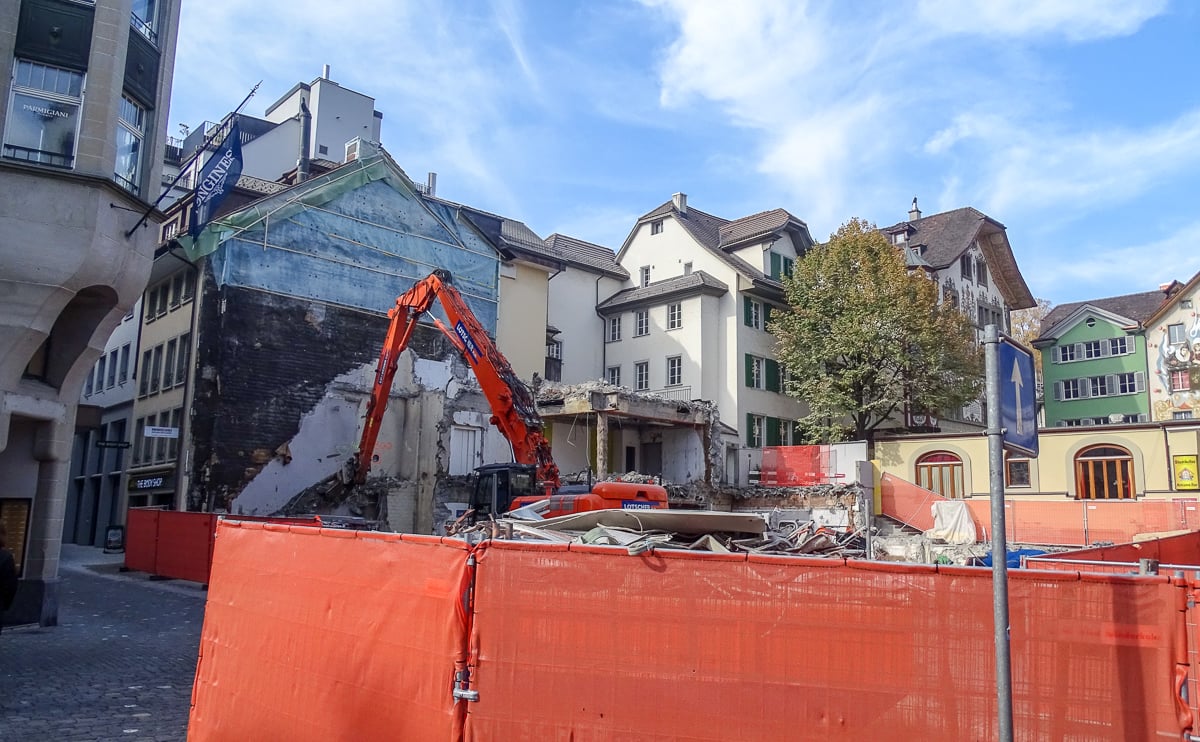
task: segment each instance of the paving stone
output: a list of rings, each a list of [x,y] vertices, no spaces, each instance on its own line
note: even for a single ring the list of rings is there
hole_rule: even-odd
[[[101,550],[73,547],[78,564],[64,564],[61,570],[59,625],[55,627],[6,627],[0,635],[0,740],[152,741],[185,740],[206,593],[193,583],[152,582],[137,573],[119,573],[112,557],[102,565],[86,565],[91,551],[101,555]]]

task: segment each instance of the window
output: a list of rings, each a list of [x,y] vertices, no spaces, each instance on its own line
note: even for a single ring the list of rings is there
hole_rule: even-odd
[[[682,365],[681,356],[673,356],[666,359],[667,364],[666,369],[667,386],[679,386],[682,382]]]
[[[1174,345],[1184,343],[1186,340],[1186,335],[1184,330],[1184,326],[1181,322],[1180,324],[1172,324],[1168,326],[1168,343]]]
[[[151,393],[159,391],[160,386],[163,351],[163,346],[159,345],[154,348],[152,352],[152,356],[150,376],[150,389]]]
[[[683,264],[683,275],[690,275],[693,270],[693,263],[689,261]]]
[[[190,333],[185,333],[179,337],[178,352],[177,354],[178,360],[176,368],[175,379],[176,385],[181,385],[186,382],[190,356]]]
[[[1031,487],[1031,469],[1030,460],[1026,458],[1008,457],[1005,463],[1005,475],[1007,487]]]
[[[1124,355],[1130,353],[1128,342],[1126,337],[1121,337],[1119,338],[1113,338],[1108,341],[1109,345],[1109,354],[1114,356],[1119,355]]]
[[[921,487],[948,498],[962,498],[965,493],[963,482],[963,464],[960,456],[947,452],[934,452],[921,456],[916,463],[916,483]]]
[[[1190,389],[1190,378],[1188,369],[1174,370],[1170,372],[1170,391],[1174,392],[1179,391],[1186,391]]]
[[[1134,394],[1144,391],[1144,374],[1141,372],[1130,372],[1116,375],[1117,394]]]
[[[674,303],[667,306],[667,330],[679,329],[682,325],[682,312],[681,303]]]
[[[562,342],[558,340],[550,340],[546,346],[546,357],[553,359],[562,359]]]
[[[1069,379],[1061,382],[1061,391],[1060,398],[1063,400],[1079,399],[1084,397],[1083,385],[1081,383],[1082,379]]]
[[[1059,362],[1072,362],[1077,360],[1076,347],[1074,344],[1069,344],[1058,347]]]
[[[116,385],[118,365],[118,350],[116,348],[108,354],[108,367],[105,385],[106,388],[111,388]]]
[[[635,336],[644,336],[649,334],[649,314],[648,310],[637,310],[635,313]]]
[[[181,306],[182,299],[183,286],[185,279],[185,275],[181,272],[175,276],[171,282],[170,307],[173,310]]]
[[[751,448],[761,448],[764,444],[764,438],[766,423],[765,417],[757,415],[747,415],[747,446]]]
[[[156,0],[133,0],[131,16],[131,24],[135,29],[153,43],[157,44],[156,27]]]
[[[107,364],[107,356],[101,354],[96,366],[96,379],[95,381],[96,391],[103,391]]]
[[[118,383],[123,384],[128,380],[129,372],[129,366],[131,350],[131,344],[128,343],[122,346],[120,353],[120,363],[118,375]]]
[[[1084,359],[1094,359],[1102,357],[1103,353],[1103,348],[1100,340],[1083,342]]]
[[[84,396],[92,396],[94,389],[94,368],[92,373],[90,371],[85,380]]]
[[[621,371],[620,366],[611,366],[606,369],[606,378],[608,383],[612,385],[619,386],[621,385]]]
[[[746,378],[746,386],[750,388],[763,389],[765,380],[765,364],[763,358],[748,354],[745,356]]]
[[[662,219],[651,222],[651,234],[653,235],[662,234],[664,226]]]
[[[154,440],[154,462],[160,462],[165,461],[167,452],[167,441],[170,439],[166,437],[156,437]],[[162,411],[158,417],[158,427],[166,428],[170,426],[170,411]],[[153,420],[152,416],[149,420]]]
[[[981,259],[977,259],[975,263],[976,273],[976,282],[981,286],[987,287],[988,279],[987,264]]]
[[[164,364],[164,371],[162,385],[163,389],[168,389],[173,387],[175,382],[174,378],[176,365],[176,352],[177,340],[173,339],[167,342]]]
[[[1097,376],[1089,378],[1090,390],[1090,397],[1108,396],[1109,392],[1108,376]]]
[[[778,253],[772,252],[770,255],[770,276],[777,280],[785,276],[791,277],[793,270],[794,260]]]
[[[4,136],[2,154],[6,158],[65,168],[73,167],[84,78],[81,73],[16,58],[12,86],[12,91]]]
[[[562,381],[562,341],[556,340],[549,340],[546,345],[546,355],[544,367],[544,379],[551,381]]]
[[[635,386],[636,390],[645,390],[649,388],[649,362],[639,362],[635,364]]]
[[[961,258],[961,267],[960,274],[963,279],[970,281],[973,276],[972,262],[970,254],[964,254]]]
[[[640,286],[645,287],[650,283],[650,266],[643,266],[639,269],[640,281]]]
[[[621,323],[619,315],[618,317],[613,317],[608,320],[608,342],[618,342],[621,338]]]
[[[176,437],[167,439],[168,442],[167,459],[172,461],[176,459],[178,455],[179,441],[181,434],[181,422],[182,408],[176,408],[170,412],[170,427],[174,429],[176,433]]]
[[[1189,420],[1193,419],[1193,410],[1184,410],[1182,411],[1172,411],[1172,420]]]
[[[157,301],[155,311],[157,316],[164,316],[168,312],[169,292],[169,282],[165,282],[161,284],[157,293]]]
[[[744,324],[755,329],[763,329],[763,307],[761,303],[748,297],[744,297]]]
[[[119,185],[134,193],[140,193],[141,154],[145,131],[145,110],[138,104],[122,94],[119,110],[116,138],[117,153],[114,172],[114,178]]]
[[[142,396],[149,394],[150,367],[152,356],[152,350],[147,350],[143,352],[139,373],[141,377],[139,388],[139,395]]]
[[[1132,458],[1127,450],[1119,447],[1107,445],[1088,447],[1075,456],[1075,482],[1077,499],[1129,499],[1135,496]]]
[[[191,300],[194,294],[194,277],[191,271],[186,270],[183,278],[182,301],[185,303]]]
[[[135,426],[135,437],[133,442],[132,463],[136,466],[148,460],[148,440],[145,436],[146,418],[137,418]]]

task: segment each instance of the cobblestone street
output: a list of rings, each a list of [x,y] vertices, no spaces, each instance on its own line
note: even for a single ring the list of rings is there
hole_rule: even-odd
[[[58,627],[6,627],[0,635],[0,739],[4,741],[184,740],[206,595],[198,584],[176,581],[152,581],[144,574],[118,572],[124,556],[104,554],[100,548],[63,545]]]

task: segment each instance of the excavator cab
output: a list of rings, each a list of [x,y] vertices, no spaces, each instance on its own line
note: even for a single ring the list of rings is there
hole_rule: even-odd
[[[498,516],[508,511],[516,498],[535,496],[536,474],[536,466],[531,464],[508,463],[487,464],[476,469],[475,484],[469,505],[474,512],[474,517],[479,520],[486,520],[491,516]]]

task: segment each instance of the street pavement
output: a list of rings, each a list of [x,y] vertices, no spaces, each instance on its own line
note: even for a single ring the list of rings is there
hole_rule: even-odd
[[[5,627],[0,634],[0,742],[73,742],[109,740],[171,742],[185,739],[206,595],[201,585],[189,582],[152,580],[142,573],[120,571],[123,554],[105,554],[101,548],[63,545],[58,627]]]

